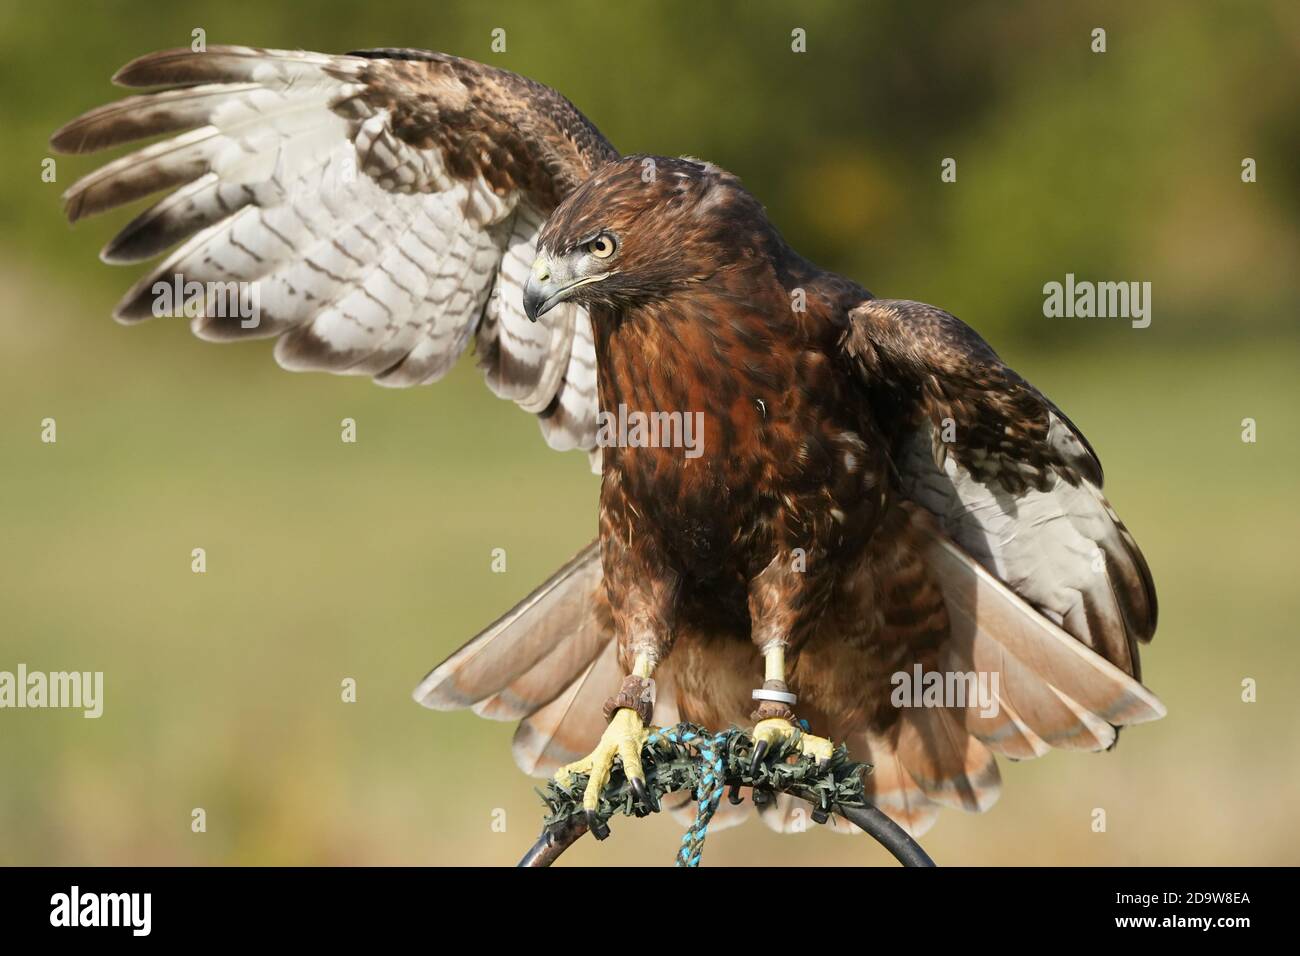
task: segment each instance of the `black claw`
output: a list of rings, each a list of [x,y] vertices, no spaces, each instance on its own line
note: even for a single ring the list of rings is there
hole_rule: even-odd
[[[772,799],[771,793],[765,789],[755,787],[752,792],[752,800],[755,807],[760,808],[768,805]]]
[[[739,805],[743,802],[743,798],[740,792],[740,784],[732,784],[729,789],[728,796],[728,800],[731,805]]]
[[[653,812],[654,808],[652,800],[644,780],[640,778],[629,778],[629,783],[637,803],[647,812]]]
[[[768,751],[769,745],[766,740],[760,740],[755,744],[751,761],[750,772],[751,776],[756,774],[764,757]]]
[[[588,826],[588,829],[597,840],[603,840],[609,836],[609,830],[607,825],[601,821],[595,810],[587,810],[585,813]]]
[[[829,818],[829,813],[825,808],[817,807],[812,810],[811,815],[812,820],[818,824],[825,824]]]

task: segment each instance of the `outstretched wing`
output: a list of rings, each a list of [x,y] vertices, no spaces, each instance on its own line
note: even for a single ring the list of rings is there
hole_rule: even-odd
[[[1025,760],[1054,748],[1098,750],[1113,746],[1120,726],[1161,718],[1165,707],[1140,682],[1138,645],[1152,638],[1158,609],[1150,572],[1136,544],[1102,493],[1102,469],[1092,448],[1064,414],[1005,364],[978,335],[954,317],[927,304],[871,299],[850,310],[841,345],[871,398],[877,424],[887,435],[902,507],[892,513],[906,532],[880,536],[878,547],[900,549],[880,564],[885,575],[879,583],[888,646],[908,645],[912,659],[942,673],[985,675],[997,706],[988,709],[968,698],[963,705],[901,709],[894,724],[868,727],[851,740],[857,754],[877,766],[867,785],[873,803],[917,834],[933,823],[937,804],[983,811],[996,799],[1000,785],[994,754]]]
[[[1000,360],[975,332],[950,314],[923,303],[894,300],[869,300],[852,310],[842,345],[855,362],[877,408],[877,419],[888,429],[901,493],[934,515],[945,534],[987,571],[1058,626],[1128,674],[1140,678],[1138,644],[1152,639],[1158,609],[1153,582],[1143,555],[1102,492],[1102,467],[1086,439],[1060,410]]]
[[[511,73],[439,53],[379,49],[342,56],[237,47],[212,47],[202,54],[185,49],[152,53],[125,66],[113,79],[125,87],[165,87],[93,110],[55,132],[51,145],[60,152],[90,152],[150,137],[169,136],[106,165],[72,185],[63,198],[71,222],[171,188],[175,189],[130,222],[100,254],[107,263],[142,262],[181,244],[121,299],[114,317],[131,323],[179,306],[171,290],[203,289],[204,296],[185,295],[194,334],[209,341],[278,336],[274,355],[283,368],[369,375],[383,385],[408,386],[435,381],[447,372],[474,337],[490,388],[538,416],[546,439],[556,449],[595,445],[595,358],[589,317],[579,306],[561,305],[534,325],[523,314],[521,297],[541,225],[560,200],[617,152],[585,117],[556,91]]]

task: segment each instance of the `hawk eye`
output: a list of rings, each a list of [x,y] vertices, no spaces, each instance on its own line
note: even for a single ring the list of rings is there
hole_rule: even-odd
[[[613,236],[607,233],[602,233],[594,239],[585,244],[586,251],[597,258],[606,259],[613,255],[616,249],[616,243]]]

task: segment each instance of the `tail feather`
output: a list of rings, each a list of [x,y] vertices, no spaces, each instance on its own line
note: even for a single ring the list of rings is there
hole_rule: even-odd
[[[866,795],[870,802],[896,822],[914,837],[922,836],[937,820],[939,807],[915,781],[892,746],[884,739],[864,734],[850,743],[855,755],[872,765],[871,771],[864,779]]]
[[[605,727],[604,704],[619,688],[623,675],[604,593],[598,543],[593,542],[512,610],[433,669],[413,692],[416,700],[429,708],[444,710],[467,708],[488,719],[521,721],[513,739],[513,755],[519,767],[530,775],[547,775],[587,754]],[[657,693],[653,721],[662,726],[679,721],[671,664],[666,664],[656,676]]]
[[[995,708],[974,700],[959,706],[905,708],[887,732],[864,729],[847,736],[854,757],[874,765],[865,782],[869,800],[915,836],[935,821],[940,805],[978,812],[988,809],[1000,794],[1000,776],[995,753],[1019,759],[1038,757],[1052,748],[1102,750],[1114,745],[1118,726],[1157,719],[1165,714],[1164,706],[1137,679],[1080,642],[1019,597],[937,529],[923,521],[917,523],[928,576],[940,587],[950,629],[938,665],[945,671],[995,675],[998,683],[985,685],[994,693]],[[763,819],[775,829],[789,829],[799,818],[781,801]]]
[[[1013,682],[1003,675],[996,707],[989,712],[980,707],[968,707],[965,711],[965,727],[968,733],[980,740],[995,753],[1017,760],[1030,759],[1046,754],[1053,746],[1041,737],[1019,713],[1012,701],[1008,688]],[[944,670],[969,672],[976,670],[973,661],[964,659],[957,649],[950,644],[944,658]]]
[[[933,532],[926,558],[942,589],[950,614],[953,641],[969,648],[977,669],[1002,672],[1004,660],[1013,659],[1041,682],[1051,685],[1083,708],[1112,725],[1119,726],[1158,719],[1166,714],[1163,704],[1137,680],[1078,641],[1034,609],[946,537]],[[1030,717],[1030,708],[1024,696],[1014,702],[1016,709],[1040,734],[1044,734]],[[1047,705],[1039,696],[1033,703]],[[1051,727],[1045,717],[1043,727]]]
[[[474,713],[488,719],[502,721],[520,720],[533,714],[557,696],[556,688],[566,688],[587,670],[610,642],[608,633],[602,633],[593,628],[583,627],[575,637],[504,688],[472,706]]]
[[[473,705],[473,711],[480,716],[495,720],[518,720],[531,715],[557,695],[557,689],[567,687],[587,669],[606,646],[611,643],[611,630],[605,603],[592,597],[589,612],[580,619],[572,633],[563,636],[550,652],[525,672],[497,692]]]
[[[580,660],[600,635],[594,633],[591,620],[597,602],[595,589],[603,587],[598,546],[593,542],[503,617],[432,670],[416,688],[414,699],[431,709],[448,710],[471,707],[498,694],[502,698],[484,709],[519,707],[524,700],[541,705],[550,699],[535,681],[534,668],[564,670],[573,658]],[[557,692],[564,684],[551,685]],[[560,657],[552,666],[551,657]]]
[[[1052,691],[1075,718],[1075,732],[1065,744],[1052,743],[1063,749],[1079,749],[1093,751],[1109,749],[1117,741],[1118,729],[1083,707],[1057,688],[1051,687]]]
[[[553,774],[562,766],[586,756],[600,736],[606,723],[603,714],[604,701],[620,686],[622,675],[615,643],[611,640],[586,670],[555,698],[520,723],[513,738],[512,751],[517,765],[528,775],[545,776]]]
[[[977,706],[966,709],[966,725],[971,732],[996,750],[1018,759],[1026,759],[1043,755],[1050,749],[1101,750],[1113,742],[1114,734],[1110,725],[1096,719],[1091,722],[1080,721],[1078,708],[1070,706],[1059,692],[1041,676],[1028,668],[1015,656],[1007,653],[1000,644],[986,636],[980,636],[965,654],[953,648],[954,668],[982,674],[998,674],[996,715],[985,720]],[[1021,739],[1012,741],[1015,752],[1000,751],[994,744],[1004,742],[992,726],[1004,720],[1015,721],[1022,726]]]
[[[896,753],[902,766],[930,800],[943,805],[974,812],[982,812],[992,806],[1000,794],[1000,775],[995,757],[983,743],[966,732],[962,718],[957,711],[945,707],[910,709],[900,724]]]

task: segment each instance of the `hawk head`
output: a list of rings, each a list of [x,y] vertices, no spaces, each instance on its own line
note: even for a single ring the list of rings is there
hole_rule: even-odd
[[[757,237],[772,232],[761,206],[733,174],[700,160],[632,155],[605,165],[561,202],[543,228],[538,243],[539,253],[523,292],[524,312],[534,321],[562,301],[620,309],[663,296],[707,278],[729,262],[745,257]]]

